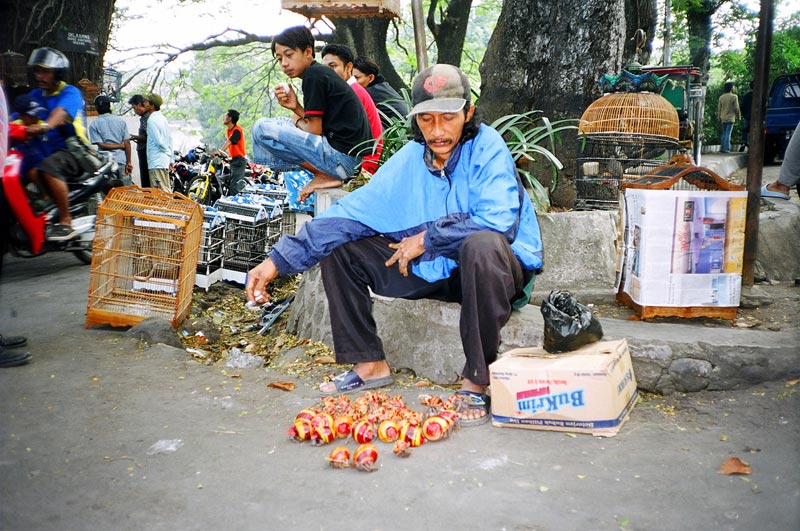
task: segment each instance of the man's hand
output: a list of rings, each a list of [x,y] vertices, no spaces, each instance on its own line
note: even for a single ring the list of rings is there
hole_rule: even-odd
[[[397,263],[401,274],[406,277],[408,276],[408,265],[410,261],[419,256],[425,252],[424,241],[426,230],[413,236],[404,238],[398,243],[392,243],[388,246],[396,251],[385,264],[387,268]]]
[[[267,285],[278,276],[278,271],[273,261],[269,257],[261,263],[249,271],[247,277],[247,283],[245,289],[247,301],[262,304],[269,301],[269,295],[266,290]]]
[[[297,96],[292,86],[287,83],[280,83],[274,90],[275,97],[281,106],[290,110],[295,111],[298,106]]]

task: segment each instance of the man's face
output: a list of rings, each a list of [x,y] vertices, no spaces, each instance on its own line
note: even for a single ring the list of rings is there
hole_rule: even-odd
[[[327,54],[322,59],[322,63],[335,71],[339,77],[346,81],[351,77],[352,69],[352,63],[349,62],[345,64],[339,56],[332,54]]]
[[[39,67],[34,68],[34,76],[38,87],[44,90],[49,91],[55,90],[57,86],[55,70]]]
[[[304,50],[293,48],[280,44],[276,44],[275,49],[275,60],[280,64],[281,68],[286,75],[291,78],[295,78],[300,77],[313,60],[313,51],[309,46]]]
[[[156,109],[153,105],[149,100],[145,100],[143,104],[143,105],[145,112],[149,112],[151,113]]]
[[[352,74],[360,85],[365,88],[371,83],[374,78],[374,75],[367,75],[362,72],[356,68],[352,68]]]
[[[223,124],[227,126],[228,125],[232,123],[232,121],[229,115],[226,113],[223,118]]]
[[[434,154],[436,161],[442,163],[446,162],[462,135],[465,124],[471,119],[474,112],[474,105],[465,114],[463,110],[452,113],[423,113],[416,116],[417,124],[427,144]]]
[[[137,116],[141,116],[145,111],[144,105],[142,104],[131,104],[134,112]]]

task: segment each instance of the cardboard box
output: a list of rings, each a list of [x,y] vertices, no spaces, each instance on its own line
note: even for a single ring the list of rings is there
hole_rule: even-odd
[[[621,291],[627,294],[633,302],[641,306],[662,307],[738,307],[740,297],[744,242],[745,214],[747,196],[746,191],[653,190],[625,189],[622,216],[624,241],[620,271]]]
[[[638,393],[627,341],[623,340],[595,342],[572,352],[561,354],[550,354],[540,347],[513,349],[490,365],[491,405],[493,426],[586,433],[606,437],[616,435],[638,399]]]

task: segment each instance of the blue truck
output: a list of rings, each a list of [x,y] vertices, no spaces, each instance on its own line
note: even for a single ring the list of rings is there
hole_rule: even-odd
[[[782,159],[789,141],[800,119],[800,73],[778,76],[773,82],[769,94],[765,119],[764,163],[768,164],[774,162],[776,158]]]

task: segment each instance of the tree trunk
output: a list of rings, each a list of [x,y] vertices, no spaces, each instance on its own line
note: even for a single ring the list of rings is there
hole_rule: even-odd
[[[437,47],[437,58],[436,63],[445,63],[460,66],[472,2],[472,0],[451,0],[447,3],[447,7],[443,14],[440,22],[436,23],[436,12],[440,0],[431,0],[427,17],[427,25],[433,36]]]
[[[383,17],[331,17],[331,21],[336,26],[331,41],[349,46],[354,52],[356,56],[367,56],[378,64],[381,73],[389,84],[397,90],[408,87],[397,72],[389,57],[387,49],[387,37],[391,20]]]
[[[490,122],[504,115],[538,109],[549,119],[579,118],[590,103],[600,94],[596,83],[601,74],[618,72],[622,65],[622,53],[625,36],[624,0],[584,0],[580,2],[561,2],[557,0],[506,0],[480,68],[482,82],[479,106],[483,119]],[[576,137],[571,135],[556,153],[565,165],[559,176],[558,188],[551,198],[556,205],[569,206],[575,199],[574,179],[575,171]],[[550,175],[546,168],[536,174],[541,180]]]
[[[703,85],[707,83],[710,60],[710,48],[713,31],[712,24],[712,16],[720,6],[719,2],[711,0],[702,0],[695,2],[689,2],[687,9],[687,23],[689,35],[689,47],[692,66],[700,68]]]
[[[637,59],[636,54],[636,46],[634,35],[638,29],[644,30],[646,34],[646,41],[641,54],[638,58],[638,62],[643,66],[648,64],[652,50],[652,44],[655,36],[657,19],[657,0],[625,0],[626,33],[626,37],[623,54],[623,65],[627,65]]]
[[[0,20],[0,50],[12,52],[23,55],[25,64],[34,48],[47,46],[62,50],[70,61],[70,71],[66,77],[67,82],[74,84],[84,77],[101,87],[103,78],[103,57],[107,49],[115,0],[97,0],[90,2],[83,0],[65,0],[57,2],[50,0],[4,0]],[[90,50],[80,51],[63,50],[65,44],[63,40],[67,33],[91,35],[93,42]],[[18,93],[25,91],[27,87],[15,87],[13,92]]]

